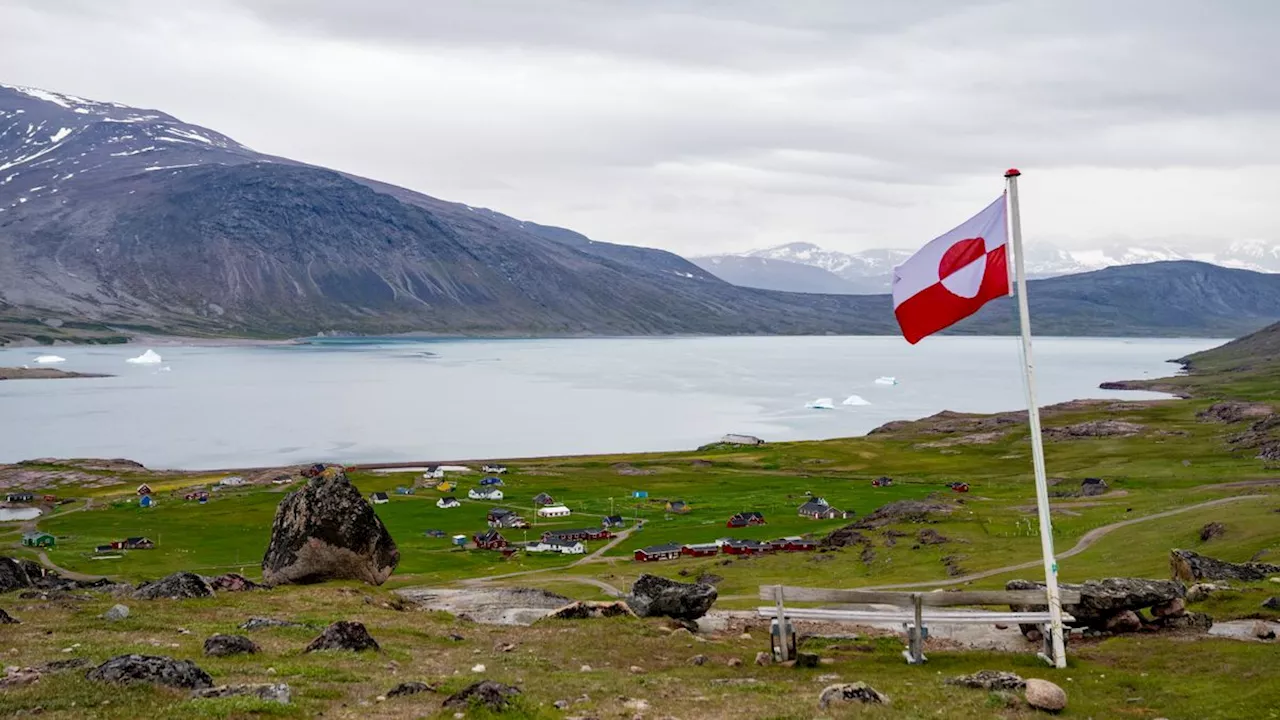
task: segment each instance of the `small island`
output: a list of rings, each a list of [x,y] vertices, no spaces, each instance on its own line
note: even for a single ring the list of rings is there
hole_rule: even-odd
[[[0,381],[7,380],[30,379],[55,379],[78,378],[94,378],[113,377],[106,374],[84,373],[62,370],[54,368],[8,368],[0,367]]]

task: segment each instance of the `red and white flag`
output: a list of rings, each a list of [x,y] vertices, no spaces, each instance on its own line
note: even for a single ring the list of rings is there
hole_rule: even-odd
[[[927,336],[936,333],[977,312],[987,302],[1009,294],[1007,243],[1006,202],[1003,195],[981,212],[951,231],[932,241],[893,271],[892,290],[895,314],[904,336],[913,345]]]

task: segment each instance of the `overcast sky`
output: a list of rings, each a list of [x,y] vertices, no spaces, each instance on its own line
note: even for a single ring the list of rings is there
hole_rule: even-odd
[[[976,212],[1001,191],[1005,167],[1019,166],[1027,240],[1084,248],[1120,240],[1194,243],[1203,248],[1244,238],[1280,242],[1280,42],[1280,3],[1275,0],[910,0],[684,0],[0,0],[0,81],[158,109],[222,132],[256,149],[373,177],[441,197],[578,230],[599,240],[667,248],[690,256],[805,241],[840,250],[918,246]]]

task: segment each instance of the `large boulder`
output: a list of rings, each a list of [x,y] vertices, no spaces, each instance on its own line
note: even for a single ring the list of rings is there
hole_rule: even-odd
[[[1249,582],[1265,580],[1268,575],[1280,573],[1280,565],[1255,562],[1232,563],[1201,555],[1189,550],[1173,549],[1171,553],[1170,562],[1173,577],[1188,583],[1204,580],[1235,580]]]
[[[819,695],[819,707],[823,710],[827,710],[832,703],[889,704],[889,698],[863,682],[834,685],[824,688]]]
[[[981,689],[990,691],[1009,690],[1022,690],[1027,682],[1021,677],[1011,672],[984,670],[970,675],[960,676],[947,679],[944,684],[977,689]]]
[[[205,656],[218,657],[224,657],[242,654],[255,654],[261,651],[259,646],[245,636],[220,634],[209,637],[204,643],[203,648]]]
[[[263,560],[263,581],[269,585],[314,583],[334,579],[354,579],[377,585],[385,582],[397,566],[400,555],[393,539],[370,505],[339,468],[330,467],[280,502],[274,521],[270,542]]]
[[[178,572],[157,581],[141,584],[133,594],[133,598],[148,600],[167,598],[168,599],[182,599],[206,597],[214,596],[214,591],[210,583],[201,576],[190,572]]]
[[[1065,709],[1067,702],[1066,692],[1059,686],[1049,681],[1038,679],[1027,679],[1025,689],[1025,696],[1028,704],[1037,709],[1055,713]]]
[[[237,573],[226,573],[226,574],[209,579],[209,583],[215,590],[225,592],[242,592],[260,589],[262,587],[254,582]]]
[[[10,616],[7,612],[0,608],[0,625],[13,624],[20,624],[20,621]]]
[[[592,601],[577,601],[569,604],[552,612],[547,618],[556,619],[574,620],[628,616],[635,617],[635,613],[623,601],[596,602]]]
[[[1110,619],[1126,611],[1136,611],[1168,603],[1185,597],[1185,589],[1179,582],[1168,580],[1153,580],[1134,578],[1111,578],[1094,581],[1089,581],[1079,585],[1061,584],[1061,589],[1080,591],[1082,600],[1077,604],[1064,604],[1063,609],[1075,618],[1075,624],[1104,630]],[[1044,590],[1043,583],[1020,580],[1011,580],[1006,585],[1006,590]],[[1046,609],[1045,605],[1033,606],[1011,605],[1013,611],[1042,611]]]
[[[500,713],[507,709],[513,697],[520,695],[520,689],[490,680],[484,680],[473,684],[450,696],[443,702],[443,709],[466,711],[475,706],[481,707],[495,713]]]
[[[372,637],[362,623],[347,621],[340,621],[334,623],[324,630],[322,634],[314,640],[304,649],[304,653],[328,650],[336,650],[360,652],[366,650],[380,650],[380,646]]]
[[[705,615],[719,596],[717,589],[713,585],[697,583],[682,583],[649,574],[644,574],[633,584],[631,593],[626,600],[628,606],[638,615],[643,617],[662,616],[683,620],[695,620]]]
[[[90,680],[109,683],[122,684],[141,682],[168,686],[182,689],[195,690],[213,687],[212,678],[203,670],[190,661],[181,661],[166,657],[137,655],[122,655],[111,659],[87,673],[86,677]]]
[[[38,579],[45,575],[45,569],[35,562],[7,557],[0,557],[0,593],[5,593],[20,589],[36,587]]]
[[[243,684],[223,686],[193,691],[192,697],[206,699],[236,697],[251,697],[270,702],[276,702],[282,704],[291,704],[291,689],[289,685],[282,683],[276,684]]]

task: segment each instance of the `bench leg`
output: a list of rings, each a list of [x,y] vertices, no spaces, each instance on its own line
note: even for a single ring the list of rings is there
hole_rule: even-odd
[[[1042,624],[1039,626],[1043,639],[1042,651],[1037,656],[1052,667],[1057,667],[1056,659],[1054,653],[1051,636],[1050,624]]]

